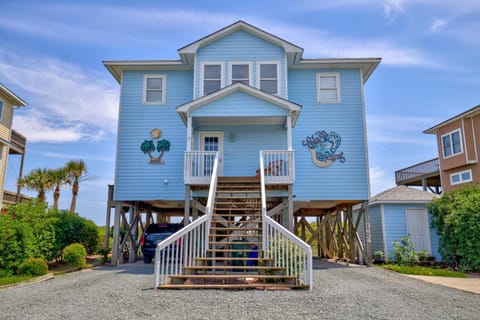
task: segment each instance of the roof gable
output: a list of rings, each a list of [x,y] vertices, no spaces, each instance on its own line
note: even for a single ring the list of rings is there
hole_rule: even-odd
[[[424,131],[423,132],[423,133],[428,134],[432,134],[437,132],[440,128],[457,120],[464,118],[473,116],[479,113],[480,113],[480,105],[477,105],[477,106],[470,109],[453,117],[438,124]]]
[[[223,98],[234,94],[238,92],[242,92],[246,94],[257,98],[287,110],[292,119],[292,126],[294,126],[301,110],[301,106],[288,100],[270,94],[239,82],[228,86],[208,95],[199,98],[177,107],[177,111],[180,115],[186,124],[188,113],[195,109],[211,103]]]
[[[287,41],[267,32],[240,20],[234,23],[211,34],[181,48],[178,51],[182,61],[188,64],[193,62],[194,57],[198,49],[206,45],[224,37],[236,31],[241,30],[245,31],[281,47],[285,50],[287,56],[291,62],[298,61],[301,59],[303,53],[303,49]]]

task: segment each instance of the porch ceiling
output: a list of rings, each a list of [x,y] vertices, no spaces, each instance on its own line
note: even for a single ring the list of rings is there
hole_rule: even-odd
[[[192,118],[194,125],[198,126],[219,125],[228,123],[228,125],[285,125],[286,117],[279,116],[261,117],[233,117],[229,116],[227,117],[196,117]]]

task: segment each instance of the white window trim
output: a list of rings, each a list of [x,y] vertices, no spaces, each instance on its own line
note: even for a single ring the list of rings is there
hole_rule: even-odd
[[[228,73],[229,71],[228,78],[228,85],[231,85],[232,83],[232,73],[233,75],[232,69],[233,65],[248,65],[249,74],[248,75],[248,85],[251,86],[252,86],[252,63],[248,61],[232,61],[228,63]]]
[[[165,74],[145,74],[143,80],[143,81],[142,103],[145,105],[164,105],[166,102],[166,87],[167,75]],[[149,78],[161,78],[163,79],[162,84],[163,85],[162,92],[162,97],[160,102],[148,102],[146,101],[147,91],[147,79],[151,79]]]
[[[470,169],[466,170],[450,174],[450,184],[452,185],[456,185],[465,183],[473,181],[472,171],[473,170]],[[462,180],[462,174],[467,173],[467,171],[470,175],[470,179],[466,180]],[[458,175],[460,179],[458,182],[453,182],[453,176],[455,176]]]
[[[318,72],[316,75],[316,82],[317,96],[317,100],[318,104],[340,104],[341,102],[341,98],[340,77],[340,73],[338,72]],[[336,80],[336,84],[337,94],[336,101],[323,101],[321,100],[320,79],[323,76],[334,76]]]
[[[207,65],[220,65],[221,67],[221,80],[220,89],[224,88],[225,84],[224,66],[224,62],[220,61],[209,61],[207,62],[201,62],[200,79],[200,88],[199,97],[204,96],[204,66]]]
[[[281,85],[280,87],[281,80],[280,65],[280,61],[257,61],[256,66],[256,87],[261,90],[261,85],[260,87],[261,82],[260,73],[260,65],[265,64],[276,64],[277,66],[277,93],[273,95],[277,96],[281,96],[281,89],[280,91]]]
[[[442,154],[443,158],[446,159],[462,154],[463,154],[464,150],[463,149],[463,140],[462,133],[460,129],[461,128],[458,128],[454,130],[442,135],[440,141],[441,142]],[[451,137],[453,134],[454,133],[458,131],[459,132],[460,144],[460,148],[461,148],[460,152],[456,153],[453,153],[454,152],[453,147],[453,141]],[[452,154],[448,156],[445,156],[445,149],[443,143],[443,139],[445,136],[449,136],[450,138],[451,145],[452,151]]]
[[[0,106],[1,104],[0,113],[0,121],[4,120],[3,119],[3,116],[5,112],[5,107],[6,105],[4,100],[0,98]]]

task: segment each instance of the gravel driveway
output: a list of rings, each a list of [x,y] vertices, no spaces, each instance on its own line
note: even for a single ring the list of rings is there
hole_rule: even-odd
[[[59,276],[47,281],[0,289],[0,319],[141,319],[328,319],[479,319],[480,295],[478,295],[427,283],[376,268],[354,267],[344,267],[339,265],[322,263],[314,272],[314,291],[229,291],[207,290],[153,290],[153,266],[140,263],[123,266],[117,268],[107,267]]]

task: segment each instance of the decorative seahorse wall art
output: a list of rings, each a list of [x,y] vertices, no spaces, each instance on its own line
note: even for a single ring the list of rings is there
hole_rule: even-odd
[[[152,140],[144,140],[140,147],[141,150],[144,154],[149,156],[149,164],[163,164],[166,162],[162,158],[166,152],[170,151],[170,141],[163,139],[159,140],[162,136],[162,132],[159,128],[155,128],[150,131],[150,133]],[[159,152],[158,156],[155,155],[156,152]]]
[[[341,143],[341,138],[339,134],[333,131],[329,133],[323,130],[315,133],[311,135],[306,137],[306,139],[302,141],[302,145],[307,147],[311,154],[313,163],[317,166],[323,168],[327,167],[331,165],[338,160],[340,163],[344,163],[346,160],[343,152],[337,153],[336,152],[339,147]]]

